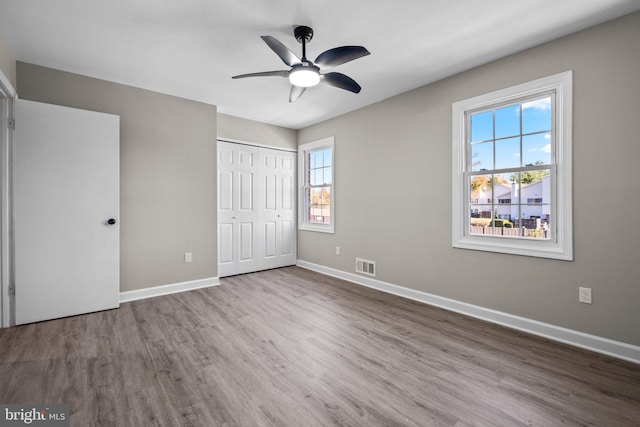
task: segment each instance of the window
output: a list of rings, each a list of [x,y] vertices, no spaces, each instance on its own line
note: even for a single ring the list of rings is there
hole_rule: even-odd
[[[298,154],[299,158],[299,181],[300,185],[299,228],[305,230],[333,233],[335,220],[334,215],[334,137],[321,140],[299,146]]]
[[[571,121],[572,75],[570,71],[458,102],[453,104],[453,219],[452,242],[454,247],[570,260],[572,256],[571,193]]]

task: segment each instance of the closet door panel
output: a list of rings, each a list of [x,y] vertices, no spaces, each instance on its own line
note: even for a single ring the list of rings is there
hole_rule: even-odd
[[[265,244],[264,247],[263,260],[276,257],[276,242],[277,240],[276,235],[276,231],[277,225],[275,221],[264,222],[264,240]],[[271,266],[266,268],[272,268]]]
[[[219,277],[258,270],[259,259],[256,255],[256,249],[259,238],[258,215],[256,199],[256,182],[259,166],[257,160],[259,151],[256,147],[246,146],[218,141],[218,253]]]
[[[219,263],[225,265],[233,262],[233,224],[228,223],[226,224],[219,224],[219,234],[218,238],[220,242],[219,247]]]
[[[219,259],[219,277],[230,275],[284,266],[295,265],[297,259],[296,248],[296,185],[295,176],[296,154],[279,150],[262,148],[219,141],[218,146],[218,183],[218,213],[219,233],[218,237]]]

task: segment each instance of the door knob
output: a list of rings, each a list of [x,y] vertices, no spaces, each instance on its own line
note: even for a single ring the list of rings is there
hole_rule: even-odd
[[[107,224],[109,225],[113,225],[117,223],[116,219],[112,218],[110,218],[107,220]]]

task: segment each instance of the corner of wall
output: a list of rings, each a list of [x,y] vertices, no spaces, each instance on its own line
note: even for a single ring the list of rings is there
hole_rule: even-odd
[[[233,142],[245,142],[289,150],[296,150],[298,145],[297,130],[234,116],[218,112],[217,117],[218,138],[227,140]]]

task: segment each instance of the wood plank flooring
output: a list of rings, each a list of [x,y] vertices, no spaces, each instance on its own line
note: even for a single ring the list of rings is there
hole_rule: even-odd
[[[640,365],[610,358],[383,293],[295,267],[291,267],[221,279],[221,286],[123,304],[119,309],[0,330],[0,403],[63,403],[71,406],[71,426],[441,426],[640,426]]]

